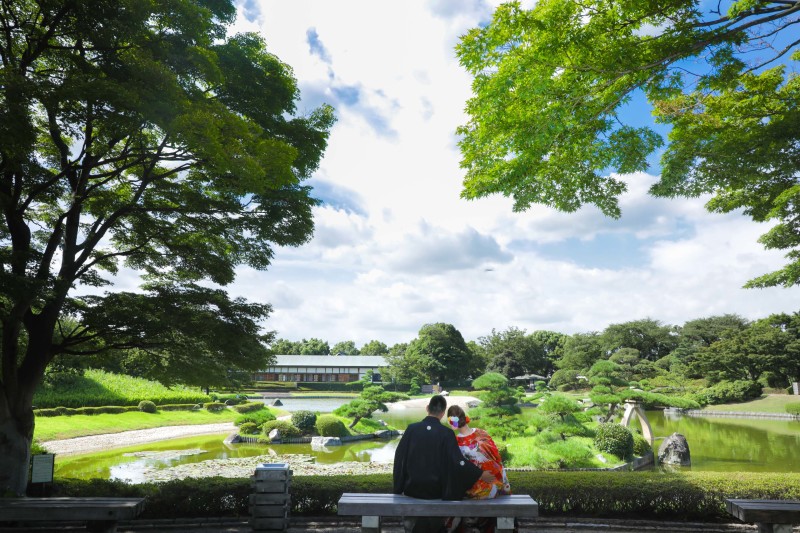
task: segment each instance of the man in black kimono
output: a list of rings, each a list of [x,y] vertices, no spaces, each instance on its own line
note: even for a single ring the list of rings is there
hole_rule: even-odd
[[[466,492],[479,478],[484,477],[487,482],[494,481],[494,476],[489,472],[485,472],[464,458],[459,448],[453,431],[441,424],[441,418],[445,415],[447,405],[444,396],[434,395],[426,408],[428,415],[421,422],[410,424],[403,434],[395,453],[393,475],[393,492],[417,498],[426,499],[461,500]],[[418,519],[412,527],[409,520],[405,521],[407,532],[411,526],[414,533],[437,532],[443,525],[443,518]]]

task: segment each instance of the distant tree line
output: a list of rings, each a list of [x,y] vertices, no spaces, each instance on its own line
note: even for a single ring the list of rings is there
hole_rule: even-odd
[[[569,334],[540,330],[530,332],[513,326],[467,342],[455,326],[444,323],[425,324],[411,341],[390,346],[378,340],[371,340],[359,349],[352,340],[339,341],[331,347],[328,342],[315,338],[293,341],[278,339],[271,344],[272,354],[317,355],[384,355],[389,363],[383,379],[404,383],[440,383],[450,385],[468,385],[472,379],[487,372],[495,372],[508,378],[536,375],[548,378],[551,388],[569,389],[588,388],[599,379],[643,387],[682,390],[708,386],[723,382],[757,382],[766,387],[783,388],[800,379],[800,313],[779,313],[752,322],[732,313],[691,320],[679,327],[648,318],[610,325],[602,331]],[[605,365],[594,367],[600,361],[610,361]]]

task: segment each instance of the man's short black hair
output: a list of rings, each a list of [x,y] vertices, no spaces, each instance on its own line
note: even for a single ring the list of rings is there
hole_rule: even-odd
[[[441,414],[445,412],[447,405],[446,399],[440,395],[435,395],[431,397],[431,398],[427,407],[429,413],[436,416]]]

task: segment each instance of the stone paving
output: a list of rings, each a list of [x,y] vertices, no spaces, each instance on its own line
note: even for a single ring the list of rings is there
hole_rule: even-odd
[[[755,533],[758,529],[753,525],[686,522],[565,518],[560,519],[545,517],[535,520],[520,520],[519,533],[690,533],[698,532],[711,533]],[[158,531],[181,533],[243,533],[252,531],[246,521],[227,521],[221,520],[214,523],[208,522],[184,523],[160,521],[121,524],[117,533],[140,533]],[[288,533],[297,533],[309,531],[324,533],[360,533],[360,523],[350,517],[298,517],[292,519]],[[403,533],[401,521],[394,519],[385,519],[381,530],[385,533]],[[800,527],[796,527],[794,531],[800,533]]]

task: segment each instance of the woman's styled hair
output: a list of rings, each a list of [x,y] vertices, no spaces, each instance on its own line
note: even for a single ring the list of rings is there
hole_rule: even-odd
[[[460,428],[465,426],[468,422],[468,418],[464,410],[460,406],[456,405],[451,405],[447,411],[447,417],[458,417],[458,427]]]

